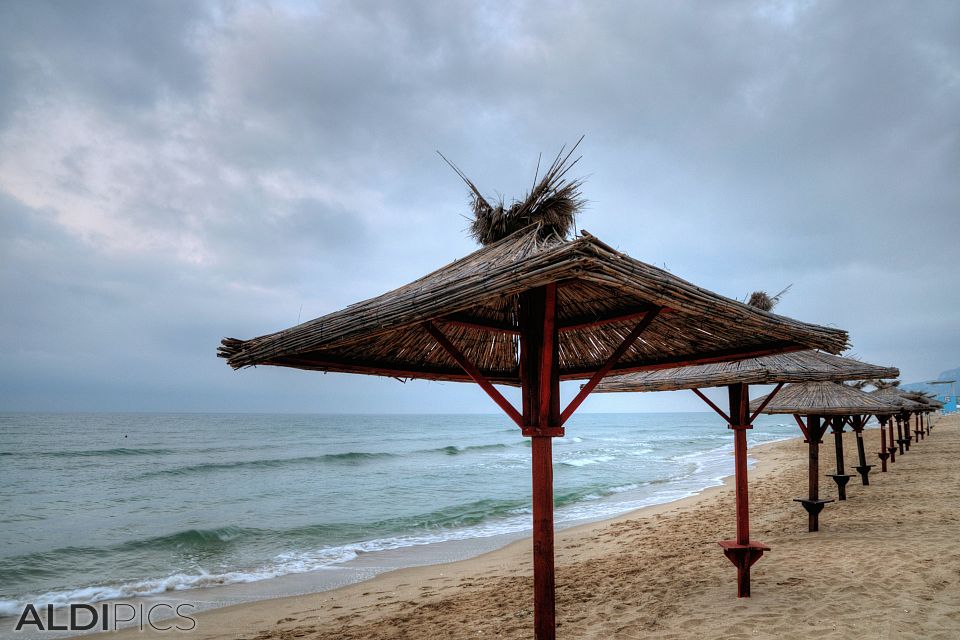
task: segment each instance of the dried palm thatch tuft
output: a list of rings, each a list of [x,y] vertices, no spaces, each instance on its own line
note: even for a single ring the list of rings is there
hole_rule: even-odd
[[[508,207],[501,198],[493,204],[482,195],[474,183],[455,165],[440,153],[442,158],[450,165],[470,189],[472,219],[469,233],[483,247],[497,242],[526,227],[538,225],[540,238],[545,239],[553,235],[564,240],[570,237],[578,214],[586,203],[581,194],[582,179],[570,179],[566,175],[581,158],[570,159],[584,137],[582,137],[565,155],[563,147],[543,176],[537,182],[538,166],[531,191],[521,200],[514,200]]]
[[[792,283],[775,295],[771,297],[766,291],[760,290],[754,291],[748,299],[747,304],[766,312],[771,312],[781,299],[783,295],[787,293],[792,286]]]
[[[886,380],[879,378],[866,378],[868,379],[861,380],[852,384],[856,389],[863,390],[869,386],[873,386],[875,390],[879,390],[898,387],[900,384],[900,380],[895,379],[891,380]]]

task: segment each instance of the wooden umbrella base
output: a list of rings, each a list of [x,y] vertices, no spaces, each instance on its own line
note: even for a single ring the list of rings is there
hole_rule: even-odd
[[[915,438],[916,438],[915,442],[919,442],[919,441],[924,439],[925,433],[925,431],[921,429],[917,429],[914,433]]]
[[[847,474],[827,474],[827,476],[832,478],[838,486],[838,499],[842,501],[846,500],[846,486],[852,476]]]
[[[825,505],[835,501],[831,499],[819,499],[797,498],[793,500],[800,503],[807,511],[809,515],[809,521],[808,528],[809,532],[815,532],[819,530],[819,515]]]
[[[869,473],[874,465],[861,465],[854,468],[860,474],[863,487],[869,485]]]
[[[890,460],[891,462],[895,462],[895,457],[897,449],[897,447],[895,446],[891,446],[887,448],[890,456]]]
[[[887,461],[890,456],[890,452],[882,451],[877,453],[881,461],[881,471],[886,473],[887,469]]]
[[[764,552],[771,548],[757,541],[750,540],[748,544],[740,544],[735,540],[723,540],[718,542],[726,556],[737,569],[738,577],[738,597],[750,597],[750,567],[760,559]]]
[[[905,451],[909,451],[909,445],[911,441],[909,438],[898,438],[896,441],[899,446],[899,454],[904,456]]]

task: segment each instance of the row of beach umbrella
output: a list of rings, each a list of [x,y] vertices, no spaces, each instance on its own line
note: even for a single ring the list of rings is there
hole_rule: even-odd
[[[864,415],[903,417],[901,407],[838,383],[844,380],[890,378],[900,374],[895,368],[874,366],[836,356],[848,347],[849,335],[841,329],[806,323],[708,291],[662,269],[630,257],[585,231],[574,232],[574,218],[584,201],[579,192],[580,181],[566,177],[575,162],[571,151],[561,152],[526,196],[509,204],[488,198],[456,168],[470,190],[471,232],[481,248],[406,285],[298,325],[247,340],[223,338],[217,353],[234,369],[268,365],[315,371],[474,383],[517,425],[517,436],[531,438],[532,529],[534,636],[540,640],[553,640],[556,630],[552,439],[565,435],[565,424],[593,391],[638,391],[688,388],[701,395],[729,424],[735,435],[737,537],[720,543],[724,552],[738,568],[740,595],[749,595],[749,568],[767,548],[749,537],[745,431],[759,412],[785,412],[807,417],[803,425],[814,457],[824,422],[833,423],[836,416],[862,427]],[[851,393],[870,400],[833,409],[801,403],[805,390],[840,401]],[[715,406],[699,389],[725,385],[730,393],[727,413]],[[559,383],[564,379],[584,382],[575,396],[562,406]],[[775,392],[750,404],[750,384],[777,384]],[[500,390],[504,386],[520,388],[520,406],[515,406]],[[811,474],[811,491],[803,504],[813,511],[819,498]]]
[[[819,448],[828,429],[834,434],[836,471],[828,475],[837,484],[837,500],[845,501],[847,484],[853,476],[847,473],[841,436],[847,426],[855,433],[858,458],[856,468],[863,486],[868,486],[870,469],[863,434],[867,421],[874,416],[880,424],[879,456],[883,473],[887,471],[887,458],[910,449],[910,419],[913,415],[917,422],[914,434],[918,441],[929,432],[929,421],[923,417],[942,408],[942,403],[923,394],[901,391],[896,386],[882,382],[884,378],[897,378],[899,370],[814,351],[801,351],[740,361],[628,374],[610,378],[597,387],[599,392],[644,392],[688,389],[693,391],[724,419],[734,432],[736,538],[719,542],[725,554],[737,569],[738,597],[750,597],[750,568],[770,547],[750,538],[746,432],[759,414],[792,414],[808,446],[808,491],[806,496],[795,499],[807,510],[809,532],[819,531],[819,516],[825,505],[835,500],[820,497]],[[728,387],[729,409],[726,413],[700,390],[720,386]],[[776,385],[771,393],[749,402],[749,384]],[[870,394],[843,382],[848,380],[871,381],[878,388]],[[894,422],[897,426],[896,446],[892,433]]]

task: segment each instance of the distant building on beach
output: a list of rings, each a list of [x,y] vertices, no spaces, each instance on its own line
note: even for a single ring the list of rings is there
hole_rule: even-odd
[[[937,399],[944,403],[943,413],[954,413],[957,409],[956,380],[937,380],[926,383],[936,387]]]

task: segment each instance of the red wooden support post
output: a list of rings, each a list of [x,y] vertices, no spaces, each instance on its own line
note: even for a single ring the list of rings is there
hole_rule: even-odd
[[[808,512],[808,531],[813,532],[819,531],[819,514],[826,504],[834,501],[830,499],[819,499],[819,445],[826,428],[826,424],[821,422],[821,416],[809,416],[807,420],[806,432],[808,447],[808,498],[796,498],[795,501],[800,502]]]
[[[887,472],[887,460],[890,455],[887,445],[887,440],[886,436],[887,430],[887,424],[889,420],[889,416],[878,415],[877,418],[880,423],[881,446],[878,455],[881,461],[881,472]]]
[[[911,417],[909,412],[905,411],[903,414],[904,438],[904,445],[907,452],[909,452],[911,444],[912,438],[910,427],[910,419]]]
[[[904,455],[905,450],[904,447],[905,440],[904,439],[902,426],[903,420],[902,412],[895,416],[897,428],[897,443],[900,455]]]
[[[558,336],[556,320],[556,285],[552,284],[523,293],[520,300],[521,342],[521,378],[524,422],[523,435],[531,437],[533,533],[534,593],[534,616],[535,636],[536,640],[555,640],[555,589],[552,437],[564,435],[560,426],[558,352]]]
[[[891,416],[888,428],[888,451],[890,454],[890,459],[891,463],[895,463],[896,457],[897,446],[895,442],[893,430],[894,424],[896,420],[896,416]]]
[[[644,309],[642,320],[614,351],[562,414],[560,410],[558,325],[557,318],[557,285],[553,283],[521,293],[519,301],[519,327],[515,330],[511,327],[501,328],[506,332],[519,334],[520,348],[519,366],[522,397],[522,412],[518,412],[466,356],[431,322],[423,322],[423,327],[484,391],[520,426],[523,435],[531,438],[532,499],[534,586],[534,616],[535,636],[536,640],[555,640],[555,588],[552,438],[564,435],[563,423],[630,347],[661,310],[658,306]],[[454,318],[453,323],[484,326],[485,322],[468,318]],[[629,316],[637,317],[639,312]]]
[[[835,481],[838,487],[838,499],[842,501],[846,501],[846,486],[851,476],[845,473],[844,457],[842,436],[845,423],[844,419],[840,417],[832,417],[827,421],[834,434],[836,462],[836,473],[827,475]]]
[[[750,597],[750,567],[770,548],[759,542],[750,540],[746,429],[750,429],[749,398],[748,385],[738,383],[728,386],[729,398],[729,426],[734,432],[736,528],[736,539],[719,541],[726,557],[737,567],[738,577],[738,597]]]
[[[532,457],[533,509],[534,608],[535,637],[538,640],[553,640],[555,636],[555,590],[553,492],[552,442],[551,436],[533,436],[531,444]]]
[[[923,428],[921,422],[921,413],[917,411],[915,421],[915,436],[918,442],[924,438]]]
[[[747,453],[746,432],[751,426],[747,421],[749,410],[748,386],[743,384],[735,384],[728,387],[730,406],[731,428],[734,432],[735,438],[735,469],[736,491],[736,516],[737,542],[742,545],[749,544],[749,506],[747,472]]]
[[[869,486],[869,473],[873,466],[867,464],[864,443],[862,435],[866,421],[869,419],[869,416],[855,415],[852,419],[851,426],[855,433],[858,453],[858,459],[859,465],[855,468],[861,477],[862,486]]]

